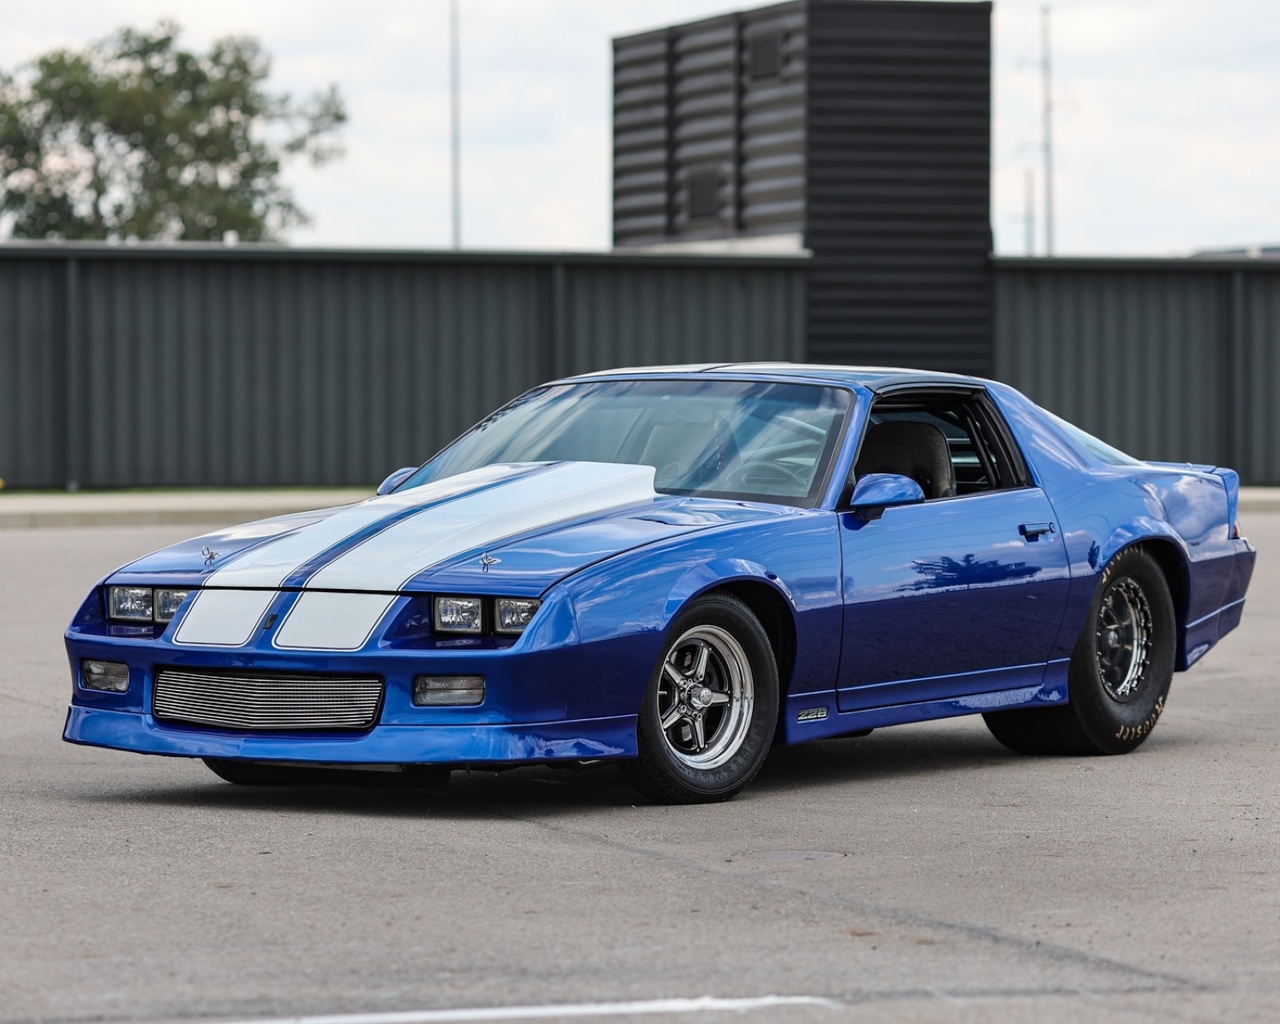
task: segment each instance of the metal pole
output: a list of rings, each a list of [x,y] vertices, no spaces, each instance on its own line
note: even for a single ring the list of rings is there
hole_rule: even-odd
[[[1050,45],[1050,9],[1047,5],[1042,8],[1042,63],[1043,85],[1043,146],[1044,168],[1045,235],[1046,255],[1052,256],[1054,251],[1053,163],[1052,138],[1051,54]]]
[[[450,53],[451,148],[451,191],[452,249],[461,249],[460,141],[460,89],[458,0],[449,0]]]
[[[63,385],[58,396],[62,407],[61,432],[64,488],[69,492],[77,492],[88,474],[85,461],[86,441],[89,435],[89,410],[88,396],[91,389],[86,386],[85,353],[82,341],[81,314],[80,259],[72,257],[65,261],[62,357]]]
[[[1027,166],[1024,170],[1024,218],[1025,240],[1025,254],[1028,258],[1034,255],[1035,227],[1035,194],[1034,168]]]

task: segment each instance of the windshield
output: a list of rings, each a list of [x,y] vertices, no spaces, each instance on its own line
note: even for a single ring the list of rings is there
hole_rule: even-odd
[[[749,499],[800,505],[815,505],[851,399],[847,391],[814,385],[714,380],[665,380],[599,381],[548,386],[531,391],[498,410],[419,469],[403,486],[412,487],[491,464],[573,460],[653,466],[658,492]]]

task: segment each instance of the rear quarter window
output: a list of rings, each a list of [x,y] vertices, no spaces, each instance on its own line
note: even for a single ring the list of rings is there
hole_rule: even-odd
[[[1043,410],[1045,415],[1067,438],[1070,443],[1085,454],[1106,464],[1124,466],[1139,466],[1143,464],[1141,460],[1135,458],[1083,430],[1049,411]]]

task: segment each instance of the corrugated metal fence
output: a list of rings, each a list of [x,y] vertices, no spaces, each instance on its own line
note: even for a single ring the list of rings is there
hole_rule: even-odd
[[[996,284],[996,374],[1047,407],[1136,456],[1154,460],[1203,462],[1232,466],[1250,483],[1280,484],[1280,260],[1147,260],[999,259],[994,261]]]
[[[0,476],[12,487],[112,487],[188,485],[356,485],[373,483],[401,464],[417,463],[497,405],[544,379],[618,365],[710,360],[803,359],[805,267],[800,260],[532,254],[330,252],[259,248],[0,245]]]
[[[495,406],[541,380],[610,366],[725,360],[805,360],[814,354],[805,334],[808,262],[794,259],[594,255],[329,252],[255,248],[64,246],[0,245],[0,475],[10,487],[371,484],[395,466],[419,461]],[[1280,482],[1280,260],[993,260],[996,302],[995,374],[1061,414],[1140,457],[1231,464],[1252,484]],[[899,339],[886,336],[873,361],[901,364]]]

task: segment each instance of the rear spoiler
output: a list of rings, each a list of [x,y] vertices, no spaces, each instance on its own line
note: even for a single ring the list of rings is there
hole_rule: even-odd
[[[1239,530],[1237,518],[1240,488],[1240,479],[1238,473],[1233,470],[1219,467],[1212,469],[1212,473],[1222,478],[1226,492],[1228,508],[1228,525],[1231,537],[1235,538],[1239,536]]]

